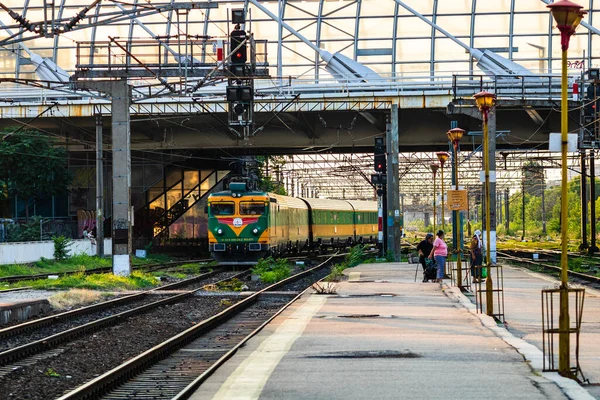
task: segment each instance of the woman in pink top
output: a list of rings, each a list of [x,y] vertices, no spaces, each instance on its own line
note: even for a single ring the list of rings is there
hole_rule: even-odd
[[[447,246],[443,239],[444,233],[441,229],[437,233],[437,237],[433,244],[433,248],[428,258],[434,259],[437,267],[437,279],[434,281],[437,282],[442,283],[445,272],[445,265],[447,254]]]

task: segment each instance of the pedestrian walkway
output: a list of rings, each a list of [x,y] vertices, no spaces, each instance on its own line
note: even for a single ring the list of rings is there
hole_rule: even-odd
[[[192,398],[196,400],[217,399],[456,399],[591,399],[590,394],[575,382],[552,373],[541,373],[541,352],[531,344],[512,335],[488,316],[477,314],[474,305],[456,289],[432,283],[414,282],[414,264],[401,263],[367,264],[346,270],[349,280],[339,283],[336,295],[306,294],[275,319],[202,385]],[[534,304],[529,304],[529,297],[541,296],[526,284],[527,299],[522,297],[518,286],[507,288],[515,282],[520,282],[519,273],[541,286],[544,282],[521,271],[511,269],[506,275],[505,289],[507,293],[505,312],[510,328],[524,333],[525,339],[535,336]],[[522,318],[511,320],[514,313],[524,313]],[[541,307],[535,313],[541,320]],[[541,333],[541,321],[536,328]]]

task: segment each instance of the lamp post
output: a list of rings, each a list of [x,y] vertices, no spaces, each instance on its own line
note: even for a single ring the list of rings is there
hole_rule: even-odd
[[[465,132],[463,129],[457,128],[453,128],[448,131],[447,135],[449,139],[453,144],[454,152],[454,162],[455,186],[457,191],[459,187],[458,172],[458,144]],[[457,277],[458,287],[461,288],[462,286],[462,274],[461,257],[462,253],[461,244],[460,211],[454,211],[455,215],[456,228],[457,236]]]
[[[586,12],[581,10],[583,7],[567,0],[562,0],[546,6],[550,9],[561,35],[562,62],[561,91],[561,156],[562,168],[561,191],[562,195],[561,202],[561,275],[559,321],[559,373],[563,376],[570,376],[570,337],[569,331],[570,327],[569,312],[568,285],[567,242],[567,232],[568,228],[567,217],[567,148],[568,134],[567,73],[567,55],[570,39]]]
[[[488,316],[493,316],[493,289],[491,269],[492,262],[491,257],[491,246],[490,233],[491,229],[490,190],[490,165],[488,149],[489,142],[488,131],[488,116],[491,109],[495,106],[496,100],[496,96],[486,91],[482,91],[473,96],[480,111],[483,117],[483,153],[485,176],[485,187],[484,191],[485,201],[485,219],[486,223],[485,227],[486,241],[485,239],[486,249],[486,261],[487,275],[485,284],[486,290],[486,312]]]
[[[445,152],[437,152],[436,155],[440,163],[441,173],[441,200],[442,228],[445,232],[445,204],[444,199],[445,195],[444,182],[444,165],[446,161],[449,157],[449,153]]]
[[[431,163],[430,167],[433,173],[433,231],[435,234],[436,230],[436,198],[437,194],[436,189],[436,174],[439,168],[438,164]]]

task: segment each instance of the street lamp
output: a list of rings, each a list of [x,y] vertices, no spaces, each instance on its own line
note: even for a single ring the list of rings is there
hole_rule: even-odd
[[[486,91],[482,91],[473,96],[479,109],[483,116],[483,154],[485,174],[485,219],[486,223],[485,227],[486,241],[486,261],[487,275],[485,284],[486,288],[486,312],[488,316],[493,316],[493,291],[491,267],[492,263],[491,256],[491,246],[490,233],[491,229],[490,194],[490,165],[488,149],[489,145],[488,128],[488,116],[491,109],[495,106],[496,100],[496,96]]]
[[[465,132],[463,129],[457,128],[451,128],[447,133],[449,140],[453,143],[454,153],[454,164],[455,186],[457,191],[459,187],[458,172],[458,145]],[[461,241],[460,216],[459,210],[454,211],[454,219],[456,224],[457,240],[457,277],[458,287],[461,288],[462,286],[462,275],[461,254],[462,256]]]
[[[433,231],[435,234],[436,230],[436,198],[437,194],[436,189],[436,174],[439,168],[438,164],[431,163],[430,167],[433,173]]]
[[[449,157],[449,153],[445,152],[437,152],[436,155],[437,156],[440,163],[441,171],[441,191],[442,195],[441,197],[441,201],[442,211],[441,209],[442,217],[442,230],[446,231],[445,230],[445,208],[444,199],[445,195],[444,182],[444,165],[446,161]]]
[[[555,20],[561,35],[562,63],[561,90],[561,153],[562,170],[561,191],[562,195],[561,202],[561,276],[559,322],[559,375],[570,376],[570,333],[568,286],[567,239],[568,224],[567,219],[567,166],[568,120],[567,87],[567,55],[570,39],[586,12],[581,10],[583,7],[567,0],[561,0],[548,5]]]

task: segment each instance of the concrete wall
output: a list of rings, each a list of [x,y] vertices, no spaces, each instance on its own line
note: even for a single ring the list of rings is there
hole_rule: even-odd
[[[27,242],[5,243],[0,243],[0,265],[5,264],[19,264],[39,261],[43,257],[49,259],[53,259],[54,245],[52,241],[42,241],[40,242]],[[86,239],[73,240],[72,244],[69,248],[69,254],[72,255],[83,253],[90,255],[95,255],[96,251],[96,246],[91,244],[91,240]],[[104,243],[105,255],[111,255],[112,243],[111,239],[105,239]]]

